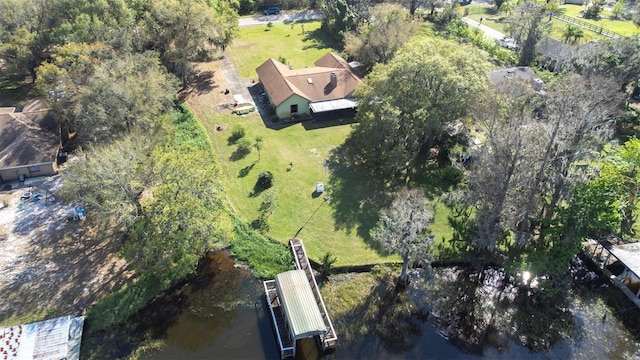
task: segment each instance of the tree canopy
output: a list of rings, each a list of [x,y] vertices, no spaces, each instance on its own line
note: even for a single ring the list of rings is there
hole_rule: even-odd
[[[370,20],[360,24],[355,32],[348,32],[345,37],[345,52],[351,57],[363,64],[367,72],[377,63],[386,63],[392,59],[398,49],[410,38],[414,35],[418,25],[407,10],[398,5],[388,4],[381,4],[374,7],[370,10]]]
[[[372,229],[370,234],[373,240],[379,243],[386,251],[400,255],[403,261],[402,269],[399,279],[403,282],[407,277],[407,271],[411,262],[430,262],[429,250],[433,244],[433,236],[429,235],[428,228],[434,219],[434,213],[425,196],[420,190],[403,188],[396,195],[390,207],[381,211],[380,218],[378,225]]]
[[[429,38],[421,38],[406,44],[388,64],[376,66],[356,92],[359,103],[359,110],[356,118],[359,123],[350,136],[360,149],[359,158],[370,168],[387,175],[410,175],[418,160],[418,155],[441,143],[446,134],[447,127],[466,115],[476,96],[486,89],[488,67],[484,55],[473,47],[461,45],[454,45],[448,41]]]

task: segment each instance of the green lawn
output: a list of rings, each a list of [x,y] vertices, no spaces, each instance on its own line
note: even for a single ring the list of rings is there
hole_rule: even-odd
[[[568,4],[560,6],[561,13],[568,16],[574,17],[578,19],[617,33],[623,35],[627,36],[640,33],[640,28],[634,25],[632,21],[628,20],[617,20],[608,18],[611,14],[609,11],[605,10],[601,13],[601,19],[594,20],[592,19],[584,19],[582,16],[583,6],[579,5],[572,5]]]
[[[242,78],[258,78],[254,70],[268,58],[273,58],[277,60],[282,57],[294,68],[301,68],[307,66],[313,66],[313,63],[329,51],[337,53],[341,51],[339,45],[330,40],[320,29],[321,21],[313,21],[300,23],[274,23],[270,29],[267,25],[259,25],[241,28],[240,35],[226,51],[232,57],[234,64]]]
[[[258,209],[262,200],[261,194],[255,194],[253,189],[259,173],[269,170],[273,173],[275,181],[273,189],[278,195],[279,205],[269,219],[270,229],[268,235],[285,243],[304,225],[298,236],[304,241],[308,254],[317,261],[326,251],[338,256],[337,266],[396,261],[397,257],[387,257],[368,244],[360,234],[359,229],[368,230],[373,224],[357,224],[353,227],[337,226],[334,218],[335,210],[332,200],[325,202],[322,196],[314,197],[315,183],[320,180],[325,184],[328,194],[331,194],[331,175],[324,167],[324,163],[332,149],[341,144],[351,129],[349,125],[344,125],[308,130],[300,123],[277,130],[267,129],[258,114],[254,113],[243,117],[232,115],[214,115],[201,119],[211,134],[215,151],[219,154],[226,178],[226,190],[233,208],[245,221],[250,222],[258,217]],[[247,130],[247,138],[252,140],[260,135],[263,139],[260,161],[256,150],[241,159],[231,159],[236,146],[228,142],[232,127],[241,123]],[[215,131],[215,127],[220,125],[228,129],[220,132]],[[294,164],[289,171],[290,163]]]
[[[576,18],[580,20],[592,23],[605,29],[619,33],[623,35],[631,35],[636,33],[640,33],[640,29],[634,25],[631,21],[626,21],[605,19],[595,20],[588,20],[581,17],[582,6],[578,5],[561,5],[559,13]],[[486,4],[479,5],[470,5],[464,8],[470,9],[468,17],[476,21],[483,19],[482,24],[506,34],[507,30],[505,28],[507,23],[504,20],[506,14],[502,13],[494,13],[491,6]],[[554,18],[552,20],[551,37],[557,40],[562,40],[563,32],[567,25],[567,23]],[[604,38],[603,36],[584,28],[584,38],[582,42],[587,42]]]

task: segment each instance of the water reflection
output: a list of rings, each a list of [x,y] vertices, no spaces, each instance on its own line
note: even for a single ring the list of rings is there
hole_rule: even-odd
[[[612,313],[608,306],[615,297],[615,290],[588,283],[581,284],[565,307],[544,306],[541,302],[506,280],[503,269],[486,269],[480,272],[457,268],[437,269],[431,280],[425,282],[421,275],[415,273],[409,288],[397,293],[385,283],[374,289],[367,304],[374,303],[379,309],[374,316],[374,325],[356,322],[365,320],[354,316],[358,311],[346,315],[349,319],[334,319],[340,339],[335,353],[324,357],[342,359],[448,359],[469,358],[514,359],[606,359],[637,358],[640,353],[638,343],[620,320],[638,313],[637,308],[621,313]],[[251,277],[247,271],[236,268],[225,252],[211,259],[209,275],[202,277],[183,295],[188,297],[187,305],[160,336],[166,340],[166,348],[149,355],[148,359],[198,359],[202,358],[245,359],[279,358],[276,341],[263,299],[261,283]],[[297,354],[308,359],[318,358],[313,342],[305,342]],[[348,339],[341,336],[354,328],[368,329]],[[545,349],[535,353],[530,349]],[[591,281],[599,281],[589,274]]]

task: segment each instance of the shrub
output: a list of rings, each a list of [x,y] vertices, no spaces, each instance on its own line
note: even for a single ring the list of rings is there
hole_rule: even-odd
[[[238,141],[237,142],[237,147],[236,152],[245,155],[250,154],[253,146],[252,141],[246,138],[243,138]]]
[[[246,129],[241,125],[237,125],[233,128],[231,136],[231,140],[235,142],[242,138],[246,135]]]
[[[263,189],[267,189],[272,187],[274,185],[274,181],[273,174],[269,171],[265,171],[261,173],[260,173],[258,177],[257,185]]]
[[[326,278],[333,272],[333,265],[337,262],[337,258],[330,253],[331,252],[326,252],[321,259],[321,262],[319,267],[319,271],[322,276]]]

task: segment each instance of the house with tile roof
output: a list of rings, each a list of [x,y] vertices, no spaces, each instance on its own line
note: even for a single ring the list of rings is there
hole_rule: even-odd
[[[57,158],[61,146],[60,133],[56,120],[45,110],[41,109],[40,102],[36,100],[27,104],[21,109],[10,107],[0,108],[0,183],[10,181],[23,180],[30,177],[48,176],[58,173]]]
[[[279,119],[288,119],[293,117],[318,116],[351,110],[354,112],[357,105],[352,95],[361,81],[347,61],[330,52],[315,62],[314,67],[291,69],[286,65],[271,58],[266,61],[256,69],[260,82],[269,101],[273,105],[276,115]]]

